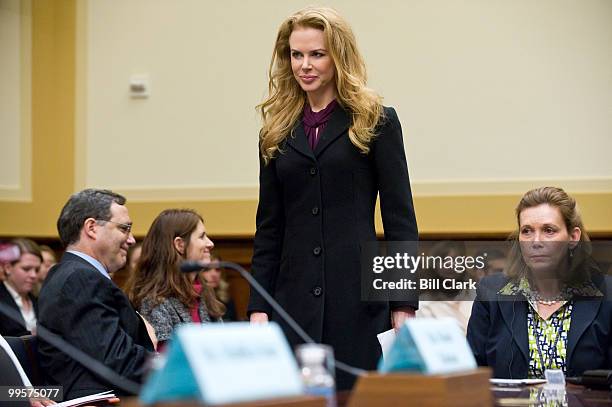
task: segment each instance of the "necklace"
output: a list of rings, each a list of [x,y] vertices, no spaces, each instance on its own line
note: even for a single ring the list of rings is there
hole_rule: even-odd
[[[533,292],[533,298],[539,303],[543,305],[552,305],[556,303],[561,301],[565,301],[567,299],[567,295],[564,294],[566,293],[561,292],[555,296],[546,298],[542,297],[540,293],[539,292],[535,292],[534,294]]]
[[[556,304],[559,300],[545,300],[539,299],[536,301],[540,304],[548,306]]]

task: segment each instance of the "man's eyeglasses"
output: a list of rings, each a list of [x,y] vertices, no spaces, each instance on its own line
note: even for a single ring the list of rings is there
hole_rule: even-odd
[[[132,224],[128,224],[116,222],[115,221],[107,220],[96,219],[96,222],[109,222],[114,224],[118,226],[116,227],[124,233],[127,234],[131,233],[132,228]]]

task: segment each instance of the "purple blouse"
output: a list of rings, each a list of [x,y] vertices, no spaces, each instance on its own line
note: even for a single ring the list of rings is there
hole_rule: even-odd
[[[313,112],[309,104],[305,104],[303,116],[303,124],[305,132],[307,136],[310,147],[314,150],[319,140],[320,135],[324,129],[333,111],[337,104],[336,100],[334,99],[322,110],[317,112]]]

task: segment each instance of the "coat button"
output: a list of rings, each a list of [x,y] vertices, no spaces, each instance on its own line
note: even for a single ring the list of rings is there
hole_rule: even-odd
[[[317,174],[317,168],[315,167],[311,167],[309,172],[311,176],[313,176]]]
[[[319,256],[321,253],[321,249],[322,251],[321,247],[316,247],[313,249],[313,253],[315,256]]]
[[[314,287],[312,292],[315,297],[318,297],[322,295],[322,291],[323,291],[321,287],[317,286],[315,287]]]
[[[316,206],[312,208],[312,215],[316,215],[314,216],[318,215],[319,211],[319,207],[317,206]]]

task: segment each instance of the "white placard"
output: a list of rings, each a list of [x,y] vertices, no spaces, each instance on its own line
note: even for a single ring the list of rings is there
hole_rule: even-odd
[[[295,396],[303,394],[303,386],[296,361],[280,328],[274,323],[263,325],[252,325],[248,323],[227,323],[223,324],[189,325],[181,327],[177,334],[199,388],[202,400],[207,404],[220,404],[271,398]]]
[[[470,347],[464,335],[455,320],[451,318],[430,319],[426,318],[412,318],[405,321],[413,341],[424,364],[426,374],[439,374],[470,370],[476,368],[477,365]]]
[[[382,332],[377,335],[381,348],[384,359],[392,347],[396,337],[395,331],[392,327],[392,329]]]

